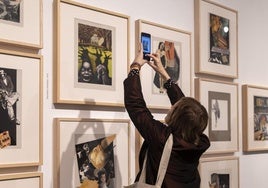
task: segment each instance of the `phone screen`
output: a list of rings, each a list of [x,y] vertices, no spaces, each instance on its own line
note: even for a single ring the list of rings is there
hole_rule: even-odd
[[[142,31],[141,36],[141,42],[143,46],[143,49],[144,59],[150,60],[150,57],[144,55],[152,53],[151,52],[151,35],[147,33],[143,33]]]

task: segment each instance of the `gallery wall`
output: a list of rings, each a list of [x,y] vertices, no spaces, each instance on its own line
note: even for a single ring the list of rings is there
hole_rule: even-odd
[[[268,6],[267,0],[259,0],[253,3],[249,0],[215,0],[215,2],[238,11],[238,78],[232,81],[238,84],[238,141],[239,149],[233,155],[239,157],[239,183],[241,188],[267,187],[265,180],[268,173],[268,155],[266,151],[256,152],[244,152],[242,147],[243,139],[242,132],[245,127],[242,120],[242,95],[241,86],[244,84],[249,84],[268,87],[268,80],[267,76],[268,64],[266,60],[268,37],[268,26],[266,25],[268,14],[266,10]],[[56,188],[53,184],[55,177],[55,152],[54,148],[55,144],[55,118],[74,118],[119,119],[127,120],[128,116],[124,109],[120,107],[109,107],[89,105],[71,105],[53,104],[54,85],[56,81],[54,71],[56,60],[56,35],[55,31],[56,23],[55,0],[43,0],[43,47],[38,53],[43,56],[43,164],[37,170],[43,172],[43,188]],[[76,0],[77,2],[126,15],[129,15],[129,62],[135,57],[135,20],[141,19],[180,29],[192,33],[192,38],[191,42],[192,48],[192,65],[191,70],[192,78],[191,83],[197,75],[194,74],[195,49],[194,34],[195,27],[194,18],[194,0],[169,0],[165,1],[155,0],[142,1],[144,0],[127,1],[123,0],[111,1],[97,0],[99,1],[87,0]],[[131,162],[130,181],[133,181],[135,177],[135,164],[134,129],[131,127],[130,142]],[[165,117],[164,111],[153,110],[154,117],[161,120]],[[194,84],[192,84],[192,96],[194,96]]]

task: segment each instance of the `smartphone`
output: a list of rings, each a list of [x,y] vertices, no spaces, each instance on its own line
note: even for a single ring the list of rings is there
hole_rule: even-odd
[[[151,35],[148,33],[141,32],[141,42],[143,46],[143,59],[145,59],[149,61],[150,61],[150,57],[145,55],[147,54],[151,54]]]

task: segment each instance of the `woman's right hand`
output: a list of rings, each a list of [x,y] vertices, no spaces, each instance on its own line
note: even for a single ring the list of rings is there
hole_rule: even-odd
[[[170,79],[170,77],[163,66],[163,65],[160,58],[160,53],[159,49],[156,53],[148,54],[148,55],[152,60],[148,62],[147,61],[148,65],[149,65],[157,72],[162,76],[165,81],[168,81],[166,80]]]

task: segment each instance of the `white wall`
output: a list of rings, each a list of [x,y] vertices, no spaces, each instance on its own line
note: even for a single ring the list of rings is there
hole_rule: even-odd
[[[239,78],[233,81],[239,84],[239,151],[234,154],[240,158],[240,187],[245,188],[259,187],[263,188],[267,186],[266,180],[268,172],[268,153],[262,153],[244,154],[242,151],[242,129],[243,129],[241,112],[242,108],[241,103],[241,85],[245,83],[259,85],[268,86],[268,78],[266,77],[268,68],[268,63],[265,56],[268,52],[268,27],[267,23],[268,13],[267,9],[268,5],[268,1],[264,0],[258,0],[253,2],[250,0],[214,0],[226,6],[238,10],[238,47],[239,69]],[[53,25],[55,21],[55,15],[53,11],[54,4],[53,0],[43,0],[43,5],[44,47],[40,52],[44,58],[44,106],[43,110],[44,114],[43,130],[44,138],[43,144],[44,154],[44,163],[40,169],[44,174],[44,188],[53,188],[53,160],[54,156],[53,149],[53,118],[58,117],[73,117],[96,118],[120,118],[127,119],[128,115],[123,111],[110,109],[103,109],[87,107],[76,107],[68,108],[61,106],[56,109],[52,102],[53,84],[55,80],[53,77],[53,69],[55,50],[53,40],[56,40],[53,31]],[[130,39],[129,43],[130,49],[130,59],[132,60],[134,56],[134,47],[135,43],[134,36],[134,21],[137,19],[142,19],[154,22],[192,32],[192,37],[194,37],[194,0],[167,0],[163,1],[157,0],[118,0],[114,1],[98,0],[76,0],[79,2],[116,12],[130,16]],[[165,114],[155,114],[155,117],[162,119]]]

